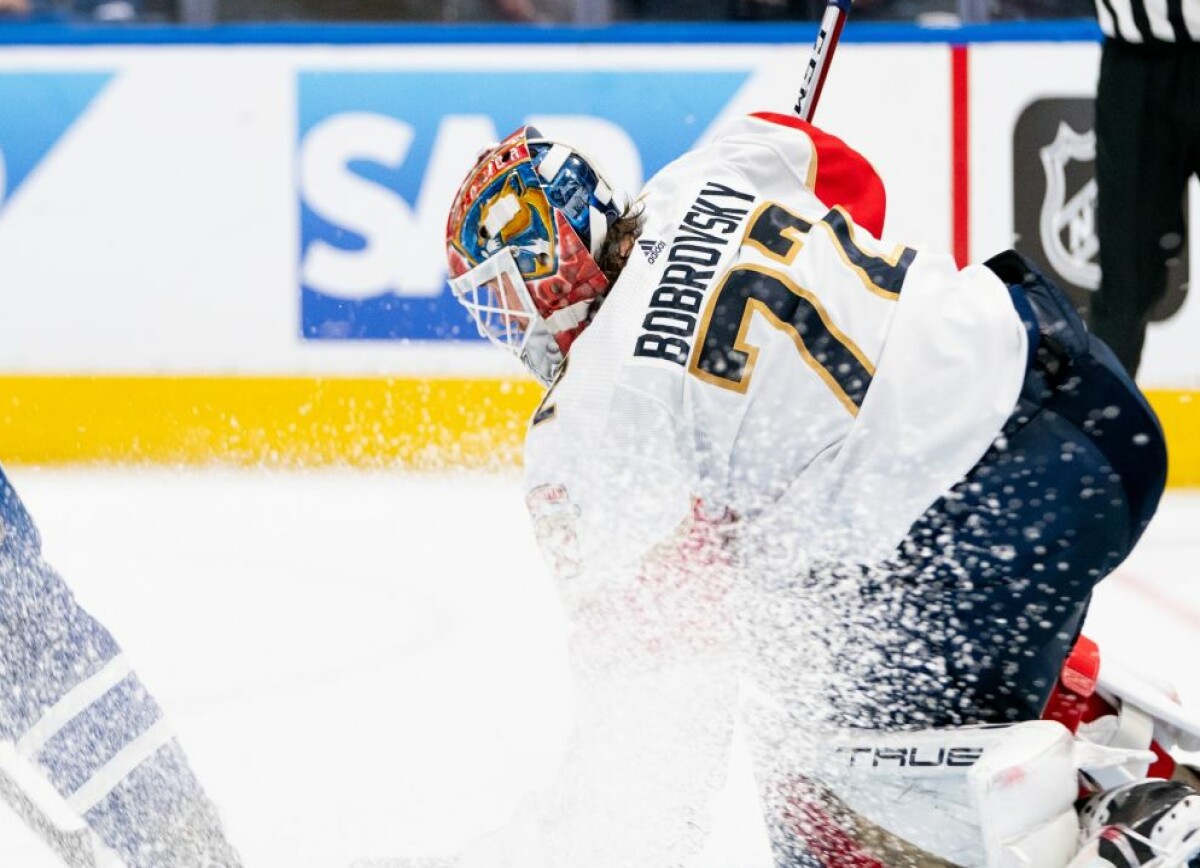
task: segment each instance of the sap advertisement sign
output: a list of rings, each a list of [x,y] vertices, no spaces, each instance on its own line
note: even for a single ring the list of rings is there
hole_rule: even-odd
[[[455,190],[481,151],[522,124],[533,124],[549,137],[573,141],[608,173],[613,184],[636,193],[645,179],[695,143],[746,80],[748,73],[719,71],[488,73],[466,72],[311,72],[298,73],[298,182],[300,201],[300,284],[303,336],[309,340],[414,339],[475,339],[476,331],[449,292],[443,251],[446,214]]]

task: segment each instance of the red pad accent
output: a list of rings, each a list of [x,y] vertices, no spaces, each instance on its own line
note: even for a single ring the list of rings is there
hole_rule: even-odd
[[[841,206],[849,213],[854,222],[878,238],[883,230],[886,208],[886,191],[880,178],[867,159],[838,138],[819,129],[795,116],[769,112],[757,112],[753,117],[795,129],[805,134],[812,142],[816,152],[817,172],[814,191],[819,199],[830,207]]]
[[[1098,645],[1087,637],[1081,636],[1065,662],[1061,676],[1043,714],[1043,719],[1060,721],[1074,734],[1080,725],[1114,713],[1116,709],[1095,692],[1100,668],[1100,657]],[[1147,771],[1148,777],[1170,780],[1177,764],[1157,742],[1153,741],[1149,746],[1156,758]]]
[[[1111,713],[1112,709],[1098,697],[1094,697],[1100,666],[1099,648],[1095,642],[1082,635],[1067,658],[1059,680],[1048,701],[1042,719],[1059,721],[1072,732],[1076,732],[1081,722],[1095,719],[1105,713]],[[1093,697],[1107,712],[1090,702]]]
[[[1150,749],[1156,756],[1156,760],[1148,767],[1147,777],[1171,780],[1174,774],[1177,764],[1156,741],[1151,741]]]

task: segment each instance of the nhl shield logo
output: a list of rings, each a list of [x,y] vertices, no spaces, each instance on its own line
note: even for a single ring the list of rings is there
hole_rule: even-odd
[[[1013,245],[1067,292],[1073,303],[1085,314],[1101,281],[1097,212],[1103,205],[1099,202],[1095,171],[1094,100],[1090,97],[1052,97],[1033,100],[1020,112],[1013,130]],[[1180,256],[1168,265],[1167,293],[1149,314],[1152,321],[1164,319],[1179,309],[1187,290],[1188,260],[1186,247]]]
[[[1053,269],[1073,284],[1089,290],[1097,290],[1100,280],[1100,266],[1096,260],[1099,246],[1095,228],[1097,189],[1095,177],[1089,172],[1085,182],[1074,190],[1068,189],[1068,165],[1073,161],[1091,165],[1095,158],[1095,130],[1078,133],[1066,122],[1060,122],[1053,142],[1041,148],[1039,154],[1045,177],[1046,191],[1040,212],[1039,233],[1042,248]]]

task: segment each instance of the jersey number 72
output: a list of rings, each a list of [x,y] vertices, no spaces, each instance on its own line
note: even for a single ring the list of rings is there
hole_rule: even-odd
[[[701,319],[697,339],[688,370],[700,380],[744,394],[748,389],[759,349],[748,342],[747,335],[754,312],[761,314],[770,325],[790,336],[805,363],[815,371],[852,415],[857,413],[874,374],[874,366],[861,350],[832,321],[817,295],[796,283],[780,268],[744,263],[729,270],[711,296]],[[854,240],[853,228],[845,212],[835,206],[815,226],[829,235],[845,266],[858,276],[865,290],[892,300],[896,300],[916,251],[902,246],[888,257],[865,250]],[[792,264],[815,225],[774,202],[766,202],[752,215],[742,242],[785,267]]]

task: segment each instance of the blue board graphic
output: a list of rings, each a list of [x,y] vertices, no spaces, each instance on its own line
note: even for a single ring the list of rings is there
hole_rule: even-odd
[[[645,179],[692,146],[747,78],[748,72],[647,71],[409,72],[310,72],[298,74],[298,172],[300,259],[298,271],[303,337],[316,340],[409,340],[476,339],[474,328],[455,302],[445,281],[443,234],[446,185],[462,179],[479,148],[506,135],[535,115],[573,118],[610,132],[636,149]],[[588,154],[604,167],[605,153]]]
[[[111,73],[22,72],[0,73],[0,168],[0,209],[11,198],[75,121],[81,116],[96,96],[112,77]]]

